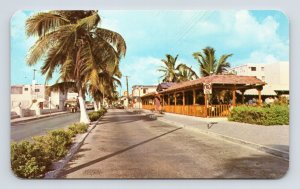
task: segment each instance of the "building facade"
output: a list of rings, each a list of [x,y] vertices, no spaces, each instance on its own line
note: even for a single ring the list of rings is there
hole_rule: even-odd
[[[157,88],[157,85],[135,85],[133,86],[132,87],[132,104],[133,108],[137,109],[141,109],[142,107],[141,95],[142,96],[151,93],[156,92]]]
[[[251,63],[245,64],[231,68],[231,69],[228,71],[237,75],[246,76],[255,76],[259,79],[267,83],[266,84],[262,92],[262,95],[271,96],[282,95],[280,94],[288,95],[289,93],[289,63],[286,61],[280,61],[282,62],[278,62],[267,64],[255,64]],[[246,91],[245,95],[253,95],[257,93],[253,90],[250,90]]]
[[[11,85],[11,110],[12,114],[22,117],[30,116],[34,115],[38,115],[50,112],[61,111],[65,109],[64,102],[68,99],[72,99],[77,98],[78,94],[73,92],[69,93],[64,93],[60,91],[55,91],[57,92],[52,91],[48,94],[47,91],[48,86],[39,84],[35,84],[35,82],[29,86],[29,84],[23,85]]]

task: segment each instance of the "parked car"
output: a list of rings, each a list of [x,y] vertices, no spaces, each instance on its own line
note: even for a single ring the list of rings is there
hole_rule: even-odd
[[[124,109],[124,106],[120,104],[117,104],[116,107],[118,109]]]
[[[73,100],[67,100],[64,102],[64,106],[66,107],[68,111],[74,113],[78,111],[79,107],[79,103],[77,99],[75,101],[75,99]]]

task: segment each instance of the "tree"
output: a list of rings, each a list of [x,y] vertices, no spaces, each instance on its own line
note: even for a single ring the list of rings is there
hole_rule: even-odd
[[[232,56],[232,54],[226,54],[222,55],[218,61],[217,60],[215,56],[215,51],[214,49],[210,47],[207,47],[203,49],[203,53],[199,52],[197,52],[193,53],[193,57],[198,61],[200,68],[200,73],[203,77],[216,74],[221,74],[225,72],[230,66],[230,63],[228,62],[227,61],[228,58]]]
[[[166,59],[161,59],[161,60],[164,64],[164,66],[159,66],[161,67],[157,70],[164,73],[163,74],[161,77],[162,79],[163,77],[163,82],[179,82],[198,78],[198,77],[194,71],[189,67],[187,65],[183,64],[182,63],[177,66],[176,67],[176,63],[178,56],[177,54],[175,58],[171,55],[167,54],[166,57]]]
[[[177,77],[179,82],[181,82],[197,79],[198,77],[196,73],[194,72],[192,68],[187,66],[188,65],[182,64],[179,66],[178,67],[178,77]]]
[[[119,64],[120,58],[126,55],[126,45],[124,40],[119,33],[98,27],[100,21],[100,17],[97,11],[50,11],[35,14],[26,21],[26,32],[27,36],[38,36],[37,40],[30,50],[27,59],[27,65],[33,65],[42,59],[43,63],[41,69],[41,73],[46,76],[45,84],[51,79],[55,71],[59,69],[59,77],[52,88],[57,88],[66,89],[71,86],[76,88],[79,96],[80,109],[81,113],[80,118],[80,122],[88,123],[89,121],[85,107],[85,93],[89,86],[97,86],[100,80],[98,72],[105,71],[111,74]]]
[[[116,92],[117,92],[116,89],[117,85],[121,86],[121,81],[118,79],[121,78],[121,74],[119,70],[117,68],[112,76],[109,73],[105,72],[101,72],[97,75],[100,79],[98,85],[90,85],[89,88],[89,92],[93,98],[94,100],[94,104],[95,110],[96,110],[100,109],[101,105],[100,104],[101,101],[104,102],[104,97],[105,97],[110,100],[113,100]]]

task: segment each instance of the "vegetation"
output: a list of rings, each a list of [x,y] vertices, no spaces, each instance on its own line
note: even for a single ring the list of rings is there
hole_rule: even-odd
[[[99,88],[103,85],[104,80],[109,80],[111,86],[113,81],[111,78],[115,75],[121,78],[121,73],[119,70],[119,64],[121,57],[125,56],[126,50],[126,45],[123,37],[119,34],[113,31],[99,27],[100,17],[97,11],[51,11],[38,13],[29,18],[26,22],[26,32],[27,36],[36,36],[39,38],[31,48],[27,60],[27,65],[35,65],[40,59],[44,62],[41,68],[41,73],[46,76],[46,82],[52,79],[53,73],[59,70],[59,77],[54,85],[49,88],[51,90],[59,90],[63,91],[72,88],[79,94],[80,112],[80,122],[88,123],[89,121],[85,107],[85,94],[91,86],[95,90],[99,90],[103,95],[104,91]],[[108,90],[106,95],[113,96],[109,94],[113,90]]]
[[[199,52],[197,52],[193,53],[194,58],[198,61],[200,68],[200,73],[203,77],[215,74],[221,74],[225,72],[230,66],[230,63],[228,62],[227,61],[228,58],[232,56],[232,54],[225,54],[221,56],[219,60],[216,59],[215,53],[215,49],[214,49],[210,47],[207,47],[203,49],[203,53]]]
[[[22,178],[41,178],[45,172],[47,172],[51,164],[51,160],[44,150],[40,148],[34,143],[27,141],[22,141],[18,143],[12,143],[11,146],[11,167],[15,175]]]
[[[288,105],[273,105],[269,106],[260,107],[244,106],[238,106],[233,108],[228,119],[228,120],[233,121],[246,123],[264,125],[288,125],[289,123],[289,109]]]
[[[104,115],[105,112],[106,114],[106,109],[100,109],[102,110],[95,111],[88,113],[89,119],[92,121],[96,121],[103,115]]]
[[[70,147],[72,143],[72,138],[77,134],[86,132],[88,128],[88,124],[79,123],[75,123],[65,130],[61,129],[50,131],[47,135],[35,137],[30,141],[25,140],[20,142],[15,142],[11,144],[11,167],[15,175],[21,178],[42,178],[46,172],[50,170],[52,163],[62,158],[67,154]]]
[[[75,136],[78,134],[82,134],[86,132],[87,132],[88,126],[86,124],[82,123],[75,123],[71,125],[68,128],[68,129],[70,136],[74,137]]]
[[[163,82],[178,82],[192,80],[198,78],[197,74],[191,69],[193,68],[186,66],[188,65],[182,64],[182,63],[176,66],[178,55],[175,58],[171,55],[167,54],[165,59],[160,60],[164,63],[164,66],[160,66],[160,67],[158,70],[158,71],[163,72],[163,76],[160,77],[163,78]]]

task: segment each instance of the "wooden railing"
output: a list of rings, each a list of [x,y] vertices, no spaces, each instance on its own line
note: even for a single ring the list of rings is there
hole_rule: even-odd
[[[194,116],[201,117],[205,117],[205,106],[203,105],[170,105],[166,105],[165,107],[164,105],[162,109],[166,112],[180,114]]]
[[[147,110],[151,110],[155,109],[155,106],[153,105],[142,105],[142,108]]]
[[[224,104],[226,105],[210,105],[207,109],[207,116],[210,117],[224,117],[228,116],[230,112],[229,107],[230,109],[230,105]]]
[[[205,112],[206,110],[204,105],[166,105],[162,107],[162,110],[165,112],[179,114],[192,116],[201,117],[225,117],[229,115],[230,111],[229,112],[230,105],[209,105],[207,109],[207,113]],[[152,105],[143,105],[142,108],[148,110],[154,110],[156,106]]]

